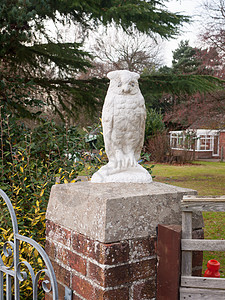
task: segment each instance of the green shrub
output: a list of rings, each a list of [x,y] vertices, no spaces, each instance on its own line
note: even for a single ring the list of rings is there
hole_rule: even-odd
[[[64,125],[57,126],[54,122],[47,122],[38,126],[32,130],[28,128],[10,116],[1,116],[0,123],[1,136],[0,137],[0,188],[5,191],[11,201],[17,216],[19,230],[20,234],[25,235],[32,238],[44,247],[45,243],[45,215],[51,187],[56,182],[61,183],[75,182],[79,173],[85,168],[85,164],[90,163],[88,156],[84,150],[87,146],[84,140],[84,133],[74,126],[68,128]],[[5,241],[13,239],[11,219],[5,203],[0,200],[0,247],[1,251]],[[21,260],[27,260],[34,267],[36,271],[44,266],[41,259],[31,245],[23,243],[20,250]],[[31,283],[24,281],[22,285],[21,297],[24,299],[32,299],[32,290]],[[10,265],[12,257],[7,258],[3,256],[5,264]],[[40,294],[39,298],[42,299],[44,295]]]
[[[161,113],[159,113],[154,109],[151,108],[147,109],[147,114],[145,130],[145,141],[159,133],[163,132],[165,130],[165,126],[163,121],[163,117]]]

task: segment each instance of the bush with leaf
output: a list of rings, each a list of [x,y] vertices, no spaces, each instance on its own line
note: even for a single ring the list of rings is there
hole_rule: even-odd
[[[76,182],[78,174],[85,168],[85,164],[90,164],[86,154],[87,148],[84,138],[84,132],[75,126],[68,127],[64,125],[57,125],[53,122],[47,122],[36,127],[32,130],[11,116],[7,115],[1,114],[0,123],[0,128],[1,132],[0,139],[0,188],[5,191],[11,201],[17,216],[19,230],[20,234],[25,235],[33,239],[43,246],[45,245],[45,215],[51,187],[55,182],[62,183]],[[2,199],[0,202],[0,248],[2,254],[2,247],[5,241],[13,239],[11,219],[5,203]],[[41,268],[43,263],[35,250],[30,245],[22,243],[20,251],[21,259],[29,261],[34,268]],[[24,299],[31,299],[32,290],[30,283],[24,282],[21,294]],[[5,262],[10,265],[12,258],[3,257]]]
[[[150,108],[146,110],[147,112],[146,122],[145,129],[145,141],[152,137],[158,133],[162,132],[165,130],[165,126],[163,120],[163,115],[155,110],[155,109]]]

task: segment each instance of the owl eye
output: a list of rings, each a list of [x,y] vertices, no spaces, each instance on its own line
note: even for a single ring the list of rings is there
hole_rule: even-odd
[[[118,87],[121,87],[122,85],[122,83],[120,81],[118,84]]]
[[[136,83],[132,82],[129,84],[133,87],[136,85],[134,84]]]

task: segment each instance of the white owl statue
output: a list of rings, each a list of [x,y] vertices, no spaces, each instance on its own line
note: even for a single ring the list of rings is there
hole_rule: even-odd
[[[136,73],[125,70],[120,70],[116,71],[112,71],[107,75],[110,80],[110,83],[105,100],[102,112],[102,118],[103,134],[106,152],[109,162],[95,173],[93,175],[90,182],[125,182],[148,183],[152,182],[152,178],[148,171],[138,164],[142,147],[143,147],[145,127],[146,111],[144,99],[139,88],[138,80],[140,76]]]

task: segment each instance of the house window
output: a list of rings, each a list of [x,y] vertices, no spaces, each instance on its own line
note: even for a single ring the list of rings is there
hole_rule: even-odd
[[[170,144],[172,149],[194,151],[192,150],[199,151],[211,151],[213,156],[215,156],[219,155],[219,134],[218,130],[197,129],[197,130],[175,131],[171,131],[170,134]]]
[[[184,134],[186,133],[182,131],[178,131],[176,132],[171,132],[170,139],[170,144],[172,149],[180,149],[185,150],[183,149],[189,150],[193,150],[194,146],[195,148],[196,142],[195,135],[188,133],[189,134]]]
[[[208,135],[200,135],[200,150],[204,151],[208,151],[212,150],[212,136]]]
[[[171,135],[171,147],[173,148],[177,148],[178,141],[177,140],[177,134],[172,133],[174,134]]]
[[[172,133],[171,136],[171,147],[177,149],[183,149],[184,145],[184,138],[183,133]]]

